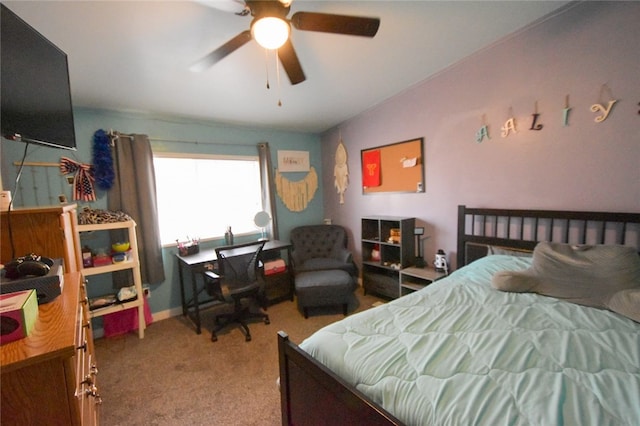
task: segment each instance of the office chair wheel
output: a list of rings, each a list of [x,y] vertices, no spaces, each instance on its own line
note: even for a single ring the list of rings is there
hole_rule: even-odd
[[[264,323],[268,325],[269,323],[270,325],[270,321],[269,317],[265,317],[264,322]]]
[[[212,334],[211,339],[212,342],[217,342],[218,339],[216,335],[214,334]]]
[[[246,335],[245,340],[247,342],[251,341],[252,340],[251,335]]]

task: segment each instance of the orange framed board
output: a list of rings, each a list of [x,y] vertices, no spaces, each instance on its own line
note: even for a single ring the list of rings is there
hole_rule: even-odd
[[[362,189],[364,194],[392,192],[425,192],[424,178],[425,174],[425,166],[423,144],[423,137],[363,150],[361,152]]]

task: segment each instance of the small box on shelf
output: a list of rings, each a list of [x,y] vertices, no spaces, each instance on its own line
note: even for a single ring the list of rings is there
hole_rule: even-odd
[[[109,256],[105,254],[101,254],[93,257],[92,264],[93,267],[97,267],[104,266],[112,264],[112,258]]]
[[[33,328],[38,317],[38,305],[36,291],[32,289],[0,295],[0,318],[2,325],[2,330],[0,336],[0,345],[21,339],[30,335]]]
[[[401,239],[401,230],[398,228],[391,228],[390,230],[390,234],[388,238],[388,242],[394,244],[399,244]]]
[[[269,261],[264,263],[264,274],[268,276],[280,273],[286,271],[286,265],[284,259],[274,259],[276,260]]]

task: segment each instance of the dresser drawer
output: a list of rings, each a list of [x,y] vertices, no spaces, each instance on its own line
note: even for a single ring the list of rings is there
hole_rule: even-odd
[[[91,326],[86,311],[86,299],[81,283],[81,273],[64,274],[62,294],[49,303],[40,305],[37,319],[32,334],[23,339],[3,345],[0,349],[1,365],[1,399],[0,424],[15,425],[54,424],[79,426],[84,425],[94,425],[98,423],[98,406],[100,401],[96,387],[96,375]]]
[[[98,371],[94,356],[93,336],[92,332],[91,323],[88,312],[88,300],[86,296],[86,288],[83,281],[80,291],[80,302],[78,308],[78,324],[76,338],[76,353],[75,357],[76,365],[76,389],[75,394],[78,405],[79,413],[83,425],[94,425],[98,423],[97,419],[98,407],[102,402],[99,392],[97,380]]]

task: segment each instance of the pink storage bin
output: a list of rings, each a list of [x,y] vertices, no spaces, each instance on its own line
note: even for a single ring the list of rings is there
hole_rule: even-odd
[[[103,316],[104,337],[112,337],[121,335],[138,330],[138,308],[131,308],[109,314]],[[144,313],[146,326],[149,326],[152,322],[152,317],[146,296],[144,299]]]

